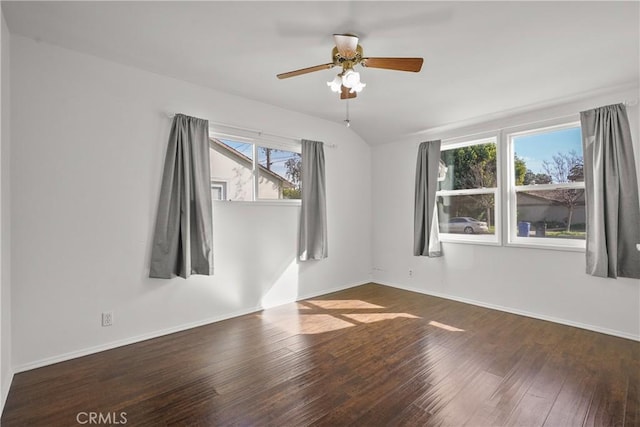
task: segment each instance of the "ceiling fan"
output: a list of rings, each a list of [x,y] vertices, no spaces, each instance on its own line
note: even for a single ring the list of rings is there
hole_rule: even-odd
[[[342,70],[332,81],[327,83],[333,92],[340,93],[340,99],[348,99],[355,98],[359,92],[367,85],[361,82],[359,73],[353,70],[358,63],[365,67],[403,71],[420,72],[423,62],[423,58],[366,57],[363,56],[363,49],[358,42],[359,38],[351,34],[334,34],[335,46],[332,51],[332,62],[288,72],[277,74],[278,80],[341,66]]]

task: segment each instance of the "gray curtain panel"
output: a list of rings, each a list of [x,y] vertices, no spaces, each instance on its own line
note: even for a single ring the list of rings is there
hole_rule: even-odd
[[[441,140],[422,142],[418,149],[416,170],[414,224],[414,256],[421,256],[438,257],[443,255],[439,238],[438,220],[436,202],[437,181],[439,168]]]
[[[212,208],[210,180],[208,121],[178,114],[174,118],[170,133],[165,161],[153,243],[149,277],[169,279],[175,274],[187,279],[190,274],[212,275],[213,271],[212,239]]]
[[[302,164],[301,168],[302,184],[302,199],[298,253],[300,261],[326,259],[328,255],[327,230],[326,199],[325,170],[325,163],[323,146],[322,142],[302,140]]]
[[[635,245],[640,243],[640,213],[637,176],[634,161],[634,155],[627,113],[624,104],[616,104],[581,112],[581,121],[584,155],[584,171],[586,192],[587,226],[586,257],[587,273],[599,277],[619,277],[640,278],[640,254]]]

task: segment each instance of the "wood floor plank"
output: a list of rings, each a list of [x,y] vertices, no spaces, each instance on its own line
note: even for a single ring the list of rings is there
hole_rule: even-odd
[[[633,341],[379,285],[369,284],[231,319],[15,375],[1,420],[2,426],[76,426],[79,412],[126,413],[127,425],[144,426],[438,426],[574,426],[640,426],[640,343]]]

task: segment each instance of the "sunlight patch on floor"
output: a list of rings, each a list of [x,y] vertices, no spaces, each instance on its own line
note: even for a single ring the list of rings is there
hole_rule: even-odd
[[[391,320],[399,318],[419,319],[420,317],[406,313],[358,313],[356,314],[343,314],[343,316],[361,323],[371,323],[386,320]]]
[[[455,332],[462,332],[466,331],[464,329],[460,329],[450,325],[445,324],[435,321],[431,321],[430,320],[429,325],[437,327],[448,331]]]
[[[269,314],[267,311],[262,318],[280,328],[292,334],[316,334],[334,331],[350,327],[356,326],[356,325],[328,314],[277,314],[279,313]]]
[[[307,300],[306,302],[308,303],[324,309],[370,309],[385,308],[385,307],[359,300]]]

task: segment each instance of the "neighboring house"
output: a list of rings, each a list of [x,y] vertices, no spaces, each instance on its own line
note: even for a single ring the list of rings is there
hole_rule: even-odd
[[[531,192],[522,192],[518,193],[518,199],[517,208],[518,220],[524,221],[535,222],[541,221],[566,223],[568,219],[569,209],[557,199],[557,194],[552,191],[536,191],[535,193]],[[584,191],[578,190],[582,192],[576,201],[577,205],[574,207],[571,222],[573,224],[583,224],[586,222],[585,215],[585,204]]]
[[[253,183],[252,166],[252,159],[238,151],[216,139],[212,138],[210,142],[210,161],[212,196],[213,200],[224,200],[247,201],[252,200]],[[263,166],[259,166],[259,184],[258,192],[260,199],[283,199],[283,188],[295,188],[294,184],[283,177]]]
[[[561,223],[565,224],[568,222],[569,210],[558,198],[556,191],[518,192],[517,215],[519,221],[525,221],[533,223],[543,222]],[[439,220],[445,222],[452,217],[473,217],[483,221],[487,221],[486,210],[482,207],[478,196],[459,196],[446,199],[447,205],[443,205],[442,202],[438,203],[439,211],[438,210]],[[577,190],[581,192],[577,200],[572,214],[571,225],[586,223],[584,190]],[[493,213],[489,225],[495,225]]]

